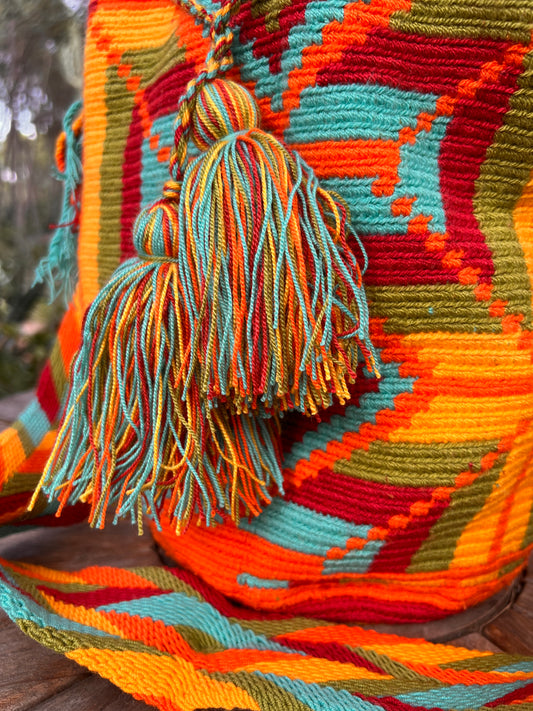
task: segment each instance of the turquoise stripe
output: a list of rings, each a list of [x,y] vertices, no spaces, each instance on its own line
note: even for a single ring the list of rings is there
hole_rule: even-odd
[[[407,182],[402,183],[401,188],[397,188],[392,196],[385,196],[377,197],[371,190],[376,178],[328,178],[321,180],[321,184],[325,189],[338,194],[346,201],[351,213],[351,223],[358,234],[384,235],[389,234],[406,234],[409,221],[412,216],[393,216],[391,207],[393,201],[400,197],[414,197],[408,189]]]
[[[407,143],[401,147],[400,152],[401,159],[398,172],[401,181],[397,187],[401,194],[408,194],[416,197],[411,217],[415,215],[422,214],[433,218],[428,226],[429,231],[442,233],[446,232],[446,220],[442,200],[440,183],[439,158],[441,143],[444,137],[450,120],[449,117],[440,117],[432,121],[430,132],[422,131],[416,136],[415,144]]]
[[[143,139],[141,159],[142,165],[141,196],[143,208],[153,203],[161,197],[162,189],[165,182],[168,177],[168,163],[159,161],[157,157],[160,148],[166,146],[171,146],[173,143],[173,126],[176,116],[175,112],[158,118],[153,123],[151,129],[151,134],[160,136],[158,147],[154,150],[150,148],[150,137]]]
[[[258,516],[250,521],[241,521],[240,528],[283,548],[306,554],[325,557],[332,546],[343,548],[351,537],[366,538],[371,526],[354,524],[335,517],[318,513],[299,505],[276,497],[269,506]]]
[[[519,662],[502,667],[499,667],[493,671],[496,671],[502,673],[533,673],[533,661],[522,660]],[[531,679],[532,684],[533,683],[533,679]]]
[[[479,707],[496,700],[517,689],[521,688],[532,681],[522,681],[498,684],[488,684],[480,686],[458,684],[447,688],[438,688],[427,691],[398,695],[398,700],[409,705],[443,709],[447,711],[466,711],[470,709]]]
[[[276,93],[280,91],[281,83],[281,79],[280,75],[272,75],[270,72],[268,58],[264,57],[256,58],[253,54],[253,43],[249,43],[241,44],[239,37],[239,29],[235,28],[234,36],[235,40],[233,44],[234,48],[234,54],[236,63],[239,67],[243,82],[256,82],[254,92],[257,98],[263,98],[267,96],[272,96],[272,92]]]
[[[317,86],[307,87],[300,93],[300,106],[291,112],[290,125],[285,131],[284,138],[288,143],[312,143],[317,141],[358,139],[367,140],[398,140],[400,129],[407,127],[416,128],[417,116],[423,111],[431,114],[435,113],[437,96],[430,94],[420,94],[377,84],[363,84],[341,85],[332,84],[327,86]]]
[[[285,580],[261,578],[248,573],[241,573],[237,578],[238,584],[252,588],[269,589],[285,589],[289,587],[289,581]]]
[[[384,707],[376,702],[370,702],[353,695],[344,689],[336,690],[330,687],[277,675],[255,671],[254,675],[272,682],[282,689],[293,695],[296,699],[305,704],[314,711],[383,711]]]
[[[301,68],[303,51],[314,45],[321,46],[324,27],[335,20],[339,23],[343,21],[346,3],[338,0],[317,0],[307,4],[305,12],[305,21],[303,25],[296,25],[290,29],[288,37],[289,48],[283,54],[281,60],[281,74],[283,78],[282,92],[288,88],[288,77],[290,72],[297,68]],[[272,109],[276,111],[283,109],[281,95],[272,99]]]
[[[36,397],[31,402],[25,409],[19,417],[19,420],[24,427],[32,443],[35,447],[40,443],[50,428],[50,421],[42,409]]]
[[[175,109],[168,114],[161,116],[154,120],[151,129],[151,135],[159,135],[158,147],[154,149],[150,148],[150,137],[146,137],[142,142],[141,161],[142,166],[141,179],[141,207],[144,208],[161,198],[163,186],[168,177],[168,161],[162,162],[158,160],[158,152],[163,147],[173,145],[174,137],[174,127],[177,115]],[[200,153],[192,143],[188,146],[189,154],[192,158]]]
[[[385,543],[385,541],[372,540],[368,542],[362,550],[358,550],[354,549],[350,551],[340,559],[331,559],[325,558],[323,566],[323,571],[324,575],[330,574],[347,573],[363,573],[367,572],[375,557]]]
[[[31,621],[42,628],[49,627],[62,631],[69,631],[87,634],[99,637],[117,637],[104,631],[78,623],[49,611],[39,605],[34,601],[24,595],[16,586],[0,580],[0,606],[15,624],[18,620]],[[10,581],[12,579],[7,570],[0,566],[0,573]]]
[[[249,649],[255,649],[287,652],[288,650],[282,645],[269,641],[267,637],[242,628],[236,623],[230,624],[228,620],[209,604],[179,593],[171,593],[142,599],[113,603],[98,607],[98,611],[114,611],[161,621],[168,626],[183,625],[200,630],[213,637],[226,648]]]
[[[294,468],[300,459],[308,460],[312,452],[316,450],[325,451],[331,441],[341,441],[346,432],[357,432],[364,423],[375,423],[377,413],[383,410],[394,410],[394,400],[398,395],[412,391],[416,379],[409,377],[400,377],[398,369],[398,363],[382,363],[381,369],[382,379],[379,383],[379,389],[377,393],[366,393],[360,399],[359,407],[351,406],[346,407],[344,416],[338,415],[333,416],[330,421],[319,424],[317,430],[308,432],[304,435],[301,441],[294,444],[291,450],[286,456],[283,464],[284,468]]]

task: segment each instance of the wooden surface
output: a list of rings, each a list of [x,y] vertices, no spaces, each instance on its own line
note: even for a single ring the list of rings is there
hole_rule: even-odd
[[[0,711],[140,711],[151,708],[123,693],[109,682],[96,676],[64,657],[42,647],[19,631],[4,613],[0,612],[0,634],[2,654],[0,660]],[[42,529],[14,534],[0,541],[0,557],[69,570],[74,570],[89,565],[135,566],[160,564],[161,560],[149,535],[139,536],[131,525],[124,523],[101,531],[90,530],[85,523],[67,528]],[[390,628],[399,633],[441,641],[445,639],[450,643],[472,649],[513,652],[533,655],[533,559],[530,571],[524,578],[514,597],[505,594],[459,616],[427,625]],[[0,429],[14,419],[28,399],[28,394],[21,394],[16,400],[0,401]]]
[[[67,658],[43,647],[25,635],[0,611],[0,634],[2,655],[0,659],[0,711],[125,711],[132,711],[152,708],[133,699],[105,680],[97,677]],[[149,534],[139,537],[131,524],[125,523],[101,532],[90,529],[85,523],[65,528],[41,529],[14,534],[0,541],[0,557],[12,560],[18,560],[66,570],[74,570],[89,565],[134,566],[159,565],[160,561]]]

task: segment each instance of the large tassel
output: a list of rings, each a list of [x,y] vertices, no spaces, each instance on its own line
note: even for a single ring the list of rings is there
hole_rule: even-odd
[[[34,283],[47,282],[50,292],[50,299],[54,300],[59,294],[63,294],[66,304],[70,300],[77,275],[76,254],[80,212],[82,169],[82,103],[76,100],[65,114],[63,125],[63,130],[58,139],[56,149],[56,162],[58,179],[64,182],[62,210],[59,222],[50,241],[48,253],[41,261],[37,268]]]
[[[321,188],[312,170],[273,136],[259,129],[258,107],[248,90],[232,81],[217,79],[207,83],[198,95],[191,134],[192,141],[206,153],[190,163],[185,175],[179,202],[179,261],[184,279],[184,298],[191,322],[193,346],[188,378],[200,362],[200,396],[212,403],[229,403],[239,412],[297,409],[311,416],[330,405],[334,394],[343,404],[349,397],[347,383],[355,379],[359,347],[370,372],[375,372],[375,357],[368,333],[368,311],[359,265],[346,240],[359,241],[350,228],[343,203]]]
[[[282,487],[278,413],[294,408],[310,416],[329,406],[334,397],[345,403],[361,353],[369,371],[376,373],[375,355],[368,334],[368,311],[358,262],[347,241],[359,243],[349,226],[344,205],[320,187],[312,170],[280,142],[260,129],[258,107],[247,89],[216,76],[231,65],[229,19],[237,4],[232,0],[210,19],[213,44],[205,69],[189,87],[181,104],[170,176],[162,199],[139,214],[133,240],[139,256],[121,265],[88,310],[84,323],[82,344],[72,369],[70,390],[54,448],[38,488],[59,499],[60,507],[79,499],[91,502],[91,524],[103,526],[108,508],[114,505],[116,518],[127,515],[140,521],[145,510],[157,520],[164,503],[180,532],[192,520],[205,522],[256,514],[270,501],[272,486]],[[187,145],[190,138],[202,154],[188,161]]]

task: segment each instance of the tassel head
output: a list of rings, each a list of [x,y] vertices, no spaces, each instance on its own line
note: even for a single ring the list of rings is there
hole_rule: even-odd
[[[235,133],[259,127],[260,119],[258,108],[254,99],[246,88],[230,80],[217,78],[204,85],[198,95],[192,121],[191,133],[190,138],[200,151],[206,151],[219,140]]]
[[[171,200],[164,198],[142,210],[136,220],[133,231],[133,242],[140,259],[154,260],[176,259],[178,249],[178,228],[176,207]]]

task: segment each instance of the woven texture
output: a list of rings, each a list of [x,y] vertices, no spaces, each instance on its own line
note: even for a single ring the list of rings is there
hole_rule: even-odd
[[[10,564],[3,567],[7,582],[0,581],[0,601],[25,634],[111,680],[130,694],[165,711],[203,711],[219,709],[238,711],[379,711],[497,709],[531,708],[533,697],[533,661],[516,656],[475,651],[367,631],[360,628],[301,618],[273,619],[232,604],[188,571],[157,568],[116,569],[90,568],[73,573],[60,573],[33,566]],[[14,586],[25,592],[17,596]]]
[[[300,153],[328,189],[342,195],[370,259],[364,282],[370,303],[371,333],[382,363],[380,382],[360,373],[347,406],[333,405],[317,421],[294,415],[282,419],[285,493],[253,521],[207,529],[193,527],[178,539],[167,522],[153,536],[189,573],[93,571],[75,576],[6,568],[6,606],[25,630],[139,695],[159,663],[161,688],[147,699],[161,708],[366,708],[358,693],[384,708],[472,708],[528,698],[524,679],[514,687],[493,686],[495,669],[509,664],[494,657],[454,657],[471,653],[381,637],[332,623],[429,621],[464,609],[504,588],[524,566],[533,543],[531,454],[533,450],[533,338],[532,333],[533,215],[533,11],[529,0],[360,0],[269,0],[244,4],[235,21],[233,80],[244,83],[259,101],[263,127]],[[205,58],[208,43],[191,17],[171,0],[92,0],[87,35],[82,206],[78,253],[79,283],[38,388],[37,399],[0,438],[0,517],[6,533],[25,524],[51,524],[55,508],[40,497],[31,519],[20,520],[55,440],[53,431],[86,308],[120,262],[133,255],[132,226],[140,208],[157,199],[166,178],[178,98]],[[206,700],[179,701],[176,678],[191,686],[198,683],[199,668]],[[355,677],[370,673],[391,675],[387,691],[375,691],[369,676],[355,686]],[[47,591],[58,582],[66,597],[28,587],[26,575],[46,578]],[[194,625],[193,640],[178,641],[181,615]],[[82,519],[87,511],[81,504],[64,511],[64,523]],[[494,697],[467,696],[465,674],[477,690],[493,688]],[[295,650],[277,638],[289,629],[303,645]],[[256,649],[280,656],[277,670],[259,659]],[[374,668],[353,650],[369,647]],[[194,606],[202,603],[208,622],[197,621]],[[438,696],[403,697],[438,687]],[[309,673],[294,663],[295,652],[309,664]],[[243,695],[224,685],[227,673]],[[461,664],[479,670],[455,676]],[[447,702],[441,686],[457,688]],[[30,592],[30,598],[16,596],[17,585]],[[68,603],[69,584],[80,598]],[[246,606],[239,614],[227,600]]]

